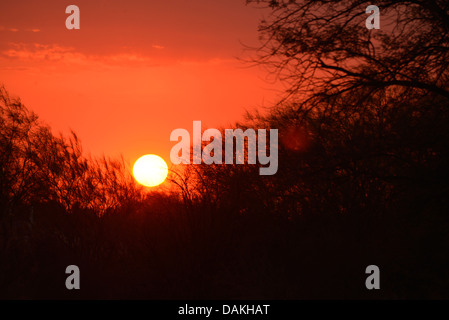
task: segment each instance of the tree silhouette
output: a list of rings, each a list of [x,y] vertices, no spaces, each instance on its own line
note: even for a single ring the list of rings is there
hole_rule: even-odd
[[[261,64],[287,84],[288,88],[284,97],[266,117],[254,115],[250,117],[254,125],[280,128],[281,144],[280,163],[284,166],[277,177],[283,203],[290,198],[292,212],[303,211],[344,212],[385,211],[394,205],[389,201],[417,199],[416,193],[424,192],[427,196],[442,194],[436,191],[447,177],[444,165],[447,161],[446,144],[447,134],[447,108],[449,95],[448,50],[448,27],[449,7],[446,1],[378,1],[382,20],[380,30],[368,30],[365,25],[367,1],[255,1],[248,3],[261,3],[272,8],[272,14],[259,25],[262,43],[252,61]],[[431,167],[439,167],[438,175]]]
[[[368,30],[365,26],[365,20],[368,16],[364,11],[372,2],[359,0],[341,1],[292,1],[250,0],[249,3],[261,3],[272,8],[272,14],[262,22],[259,29],[264,42],[257,52],[256,61],[265,65],[289,85],[288,93],[303,102],[321,100],[337,99],[343,95],[347,96],[354,92],[365,91],[354,103],[353,107],[360,107],[366,96],[391,90],[400,94],[412,88],[424,94],[431,92],[449,99],[448,79],[449,8],[446,1],[377,1],[376,5],[380,8],[381,29]]]
[[[29,199],[33,189],[37,188],[39,182],[35,177],[38,169],[32,159],[35,151],[34,144],[39,138],[42,130],[46,130],[39,126],[36,115],[28,110],[21,104],[20,100],[10,98],[4,87],[0,87],[0,110],[1,114],[0,131],[0,146],[1,150],[0,163],[1,167],[0,184],[0,206],[2,210],[2,216],[13,206]]]
[[[17,99],[11,99],[5,89],[1,86],[0,90],[1,125],[0,130],[1,166],[0,187],[1,185],[0,204],[3,214],[15,206],[26,204],[30,205],[48,201],[55,201],[71,212],[74,207],[94,210],[99,214],[130,201],[139,201],[141,189],[134,181],[123,159],[117,160],[107,158],[93,159],[84,154],[78,136],[73,131],[70,137],[53,135],[50,128],[39,122],[37,116],[31,112]]]

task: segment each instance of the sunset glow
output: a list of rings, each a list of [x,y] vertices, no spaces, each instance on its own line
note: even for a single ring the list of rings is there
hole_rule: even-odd
[[[274,100],[276,93],[265,79],[266,73],[258,67],[251,68],[237,58],[244,58],[242,43],[254,46],[257,42],[257,28],[262,12],[238,0],[217,2],[201,0],[193,3],[177,0],[158,2],[133,0],[125,3],[119,2],[96,3],[84,0],[75,1],[81,12],[81,29],[68,31],[65,24],[67,4],[52,0],[40,1],[33,0],[2,3],[0,13],[0,67],[1,81],[13,95],[17,96],[57,132],[76,131],[86,149],[94,155],[108,154],[112,156],[121,154],[132,163],[149,148],[168,160],[171,146],[168,137],[174,128],[189,126],[194,119],[202,119],[207,125],[216,126],[227,125],[242,117],[246,109],[253,109]],[[126,117],[127,112],[139,114],[139,117]]]

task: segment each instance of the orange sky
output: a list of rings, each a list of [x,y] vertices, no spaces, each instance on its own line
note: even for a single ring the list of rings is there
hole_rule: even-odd
[[[174,143],[169,141],[171,131],[177,128],[185,128],[191,132],[193,120],[202,120],[203,126],[222,127],[241,119],[245,109],[271,105],[276,98],[279,86],[266,81],[266,73],[258,68],[250,68],[235,58],[245,56],[242,43],[255,46],[258,42],[257,23],[267,12],[257,8],[245,6],[245,0],[192,0],[136,1],[76,0],[69,2],[57,0],[16,0],[0,2],[0,81],[11,94],[19,96],[28,108],[34,111],[56,131],[68,132],[71,128],[80,136],[85,150],[95,155],[103,154],[114,156],[121,154],[132,164],[140,155],[151,153],[160,154],[170,165],[169,152]],[[67,30],[65,7],[73,3],[80,8],[81,30]]]

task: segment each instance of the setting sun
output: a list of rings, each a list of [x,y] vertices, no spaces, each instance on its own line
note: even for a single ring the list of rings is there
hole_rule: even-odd
[[[160,157],[156,155],[152,154],[148,154],[141,157],[135,162],[133,169],[133,174],[136,180],[141,184],[148,187],[153,187],[159,185],[164,182],[168,174],[168,167],[165,161]]]

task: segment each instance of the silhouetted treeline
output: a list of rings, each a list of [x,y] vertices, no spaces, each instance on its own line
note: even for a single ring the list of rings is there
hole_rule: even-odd
[[[76,207],[84,209],[92,209],[100,214],[107,210],[139,198],[139,190],[128,171],[123,160],[112,160],[105,157],[98,159],[94,159],[84,154],[79,140],[74,132],[68,137],[61,135],[55,136],[49,127],[39,122],[37,116],[26,108],[18,99],[10,97],[4,87],[0,87],[1,136],[0,145],[1,149],[0,206],[3,215],[10,213],[19,205],[54,201],[69,211]]]
[[[170,174],[169,181],[175,188],[172,193],[145,192],[134,183],[124,163],[106,159],[96,160],[84,155],[76,135],[57,137],[17,100],[10,98],[5,90],[1,90],[1,177],[0,294],[1,298],[190,298],[257,299],[366,298],[370,299],[449,298],[449,219],[449,115],[447,49],[448,6],[446,1],[422,2],[380,1],[381,14],[400,15],[395,29],[367,31],[359,11],[369,4],[364,1],[338,1],[334,4],[312,1],[255,1],[273,7],[273,15],[261,24],[261,35],[269,36],[256,53],[256,60],[269,66],[292,85],[283,99],[266,114],[250,113],[236,128],[277,128],[280,136],[278,172],[273,176],[259,176],[258,165],[183,165]],[[65,289],[65,267],[71,264],[79,265],[81,272],[81,291]],[[369,291],[365,286],[365,268],[372,264],[379,266],[381,273],[381,289]],[[421,28],[411,27],[418,20]]]

